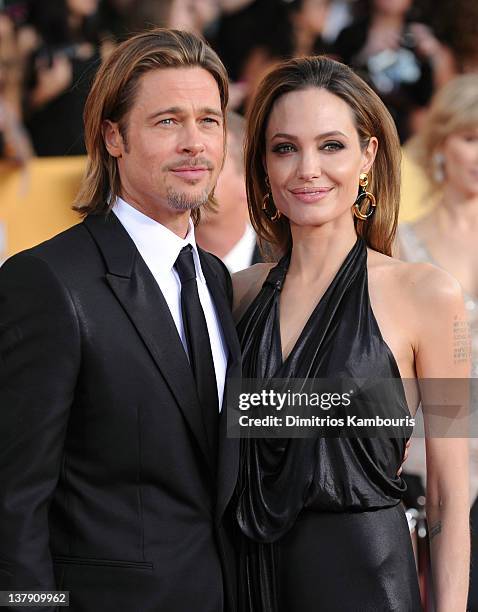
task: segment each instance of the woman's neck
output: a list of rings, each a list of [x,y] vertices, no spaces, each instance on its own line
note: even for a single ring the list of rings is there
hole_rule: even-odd
[[[288,274],[293,276],[305,284],[314,283],[338,269],[356,242],[357,238],[352,219],[348,216],[321,226],[300,226],[291,224],[291,229],[293,245]]]
[[[451,187],[445,185],[443,195],[438,204],[435,211],[436,216],[440,229],[446,229],[451,223],[455,229],[466,231],[471,230],[475,231],[478,227],[478,196],[471,197],[459,192]]]

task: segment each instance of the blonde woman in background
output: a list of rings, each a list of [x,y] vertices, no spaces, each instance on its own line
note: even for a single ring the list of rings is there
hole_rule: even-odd
[[[456,77],[436,94],[422,131],[411,146],[411,150],[426,173],[430,182],[430,196],[437,203],[428,214],[416,222],[401,225],[399,229],[399,246],[401,258],[408,261],[432,263],[452,274],[461,283],[465,296],[465,304],[469,319],[472,349],[472,377],[478,378],[478,74]],[[478,441],[474,425],[478,403],[478,392],[473,390],[473,414],[470,449],[470,474],[472,509],[472,523],[478,524]],[[407,465],[408,472],[424,475],[426,470],[423,440],[416,439],[412,445]],[[478,610],[478,581],[472,572],[469,607],[470,611]],[[478,567],[476,540],[472,545],[472,566]]]

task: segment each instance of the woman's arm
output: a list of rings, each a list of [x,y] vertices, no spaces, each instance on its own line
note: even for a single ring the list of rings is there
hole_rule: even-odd
[[[412,284],[418,311],[415,353],[417,377],[422,380],[420,385],[426,434],[427,476],[427,501],[426,506],[429,531],[436,612],[465,612],[469,579],[469,502],[468,441],[466,437],[468,380],[469,374],[469,350],[468,327],[461,289],[457,281],[446,273],[433,267],[419,265],[419,274]],[[457,424],[464,424],[460,431]]]

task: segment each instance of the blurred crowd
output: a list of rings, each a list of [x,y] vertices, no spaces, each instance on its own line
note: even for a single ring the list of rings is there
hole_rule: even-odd
[[[478,377],[478,0],[256,0],[0,0],[0,157],[21,164],[36,156],[85,155],[82,114],[89,88],[97,68],[118,43],[137,31],[158,26],[187,29],[203,35],[220,55],[231,78],[228,124],[228,156],[215,193],[221,214],[206,214],[197,230],[198,244],[222,258],[232,272],[259,261],[261,257],[248,215],[243,164],[244,117],[262,74],[278,60],[299,55],[326,54],[351,66],[378,92],[393,116],[402,142],[422,168],[430,186],[430,197],[436,206],[418,222],[400,226],[398,244],[403,260],[430,262],[448,271],[459,280],[464,290],[472,340],[472,376]],[[420,480],[408,505],[417,507],[417,499],[423,499],[425,470],[423,450],[418,443],[413,446],[407,469]],[[473,522],[478,525],[478,437],[471,441]],[[470,610],[478,610],[478,576],[472,575]],[[473,551],[475,574],[478,566],[478,545],[475,528]]]
[[[324,53],[349,64],[374,87],[386,103],[396,122],[402,143],[419,130],[433,93],[458,74],[478,71],[478,2],[472,0],[366,0],[0,0],[0,148],[2,157],[22,162],[32,155],[45,156],[80,155],[85,153],[82,131],[82,109],[94,74],[104,57],[122,40],[135,32],[158,25],[192,30],[203,35],[218,52],[227,67],[231,80],[231,109],[244,114],[262,73],[277,60],[293,56]]]

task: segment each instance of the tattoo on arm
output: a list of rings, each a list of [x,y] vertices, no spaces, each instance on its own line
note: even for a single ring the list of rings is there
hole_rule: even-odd
[[[431,526],[429,532],[430,541],[437,535],[442,532],[441,531],[442,529],[442,525],[441,521],[438,521],[435,525]]]
[[[471,338],[469,322],[456,316],[453,325],[454,344],[453,348],[454,352],[454,363],[466,362],[469,359],[471,350]]]

